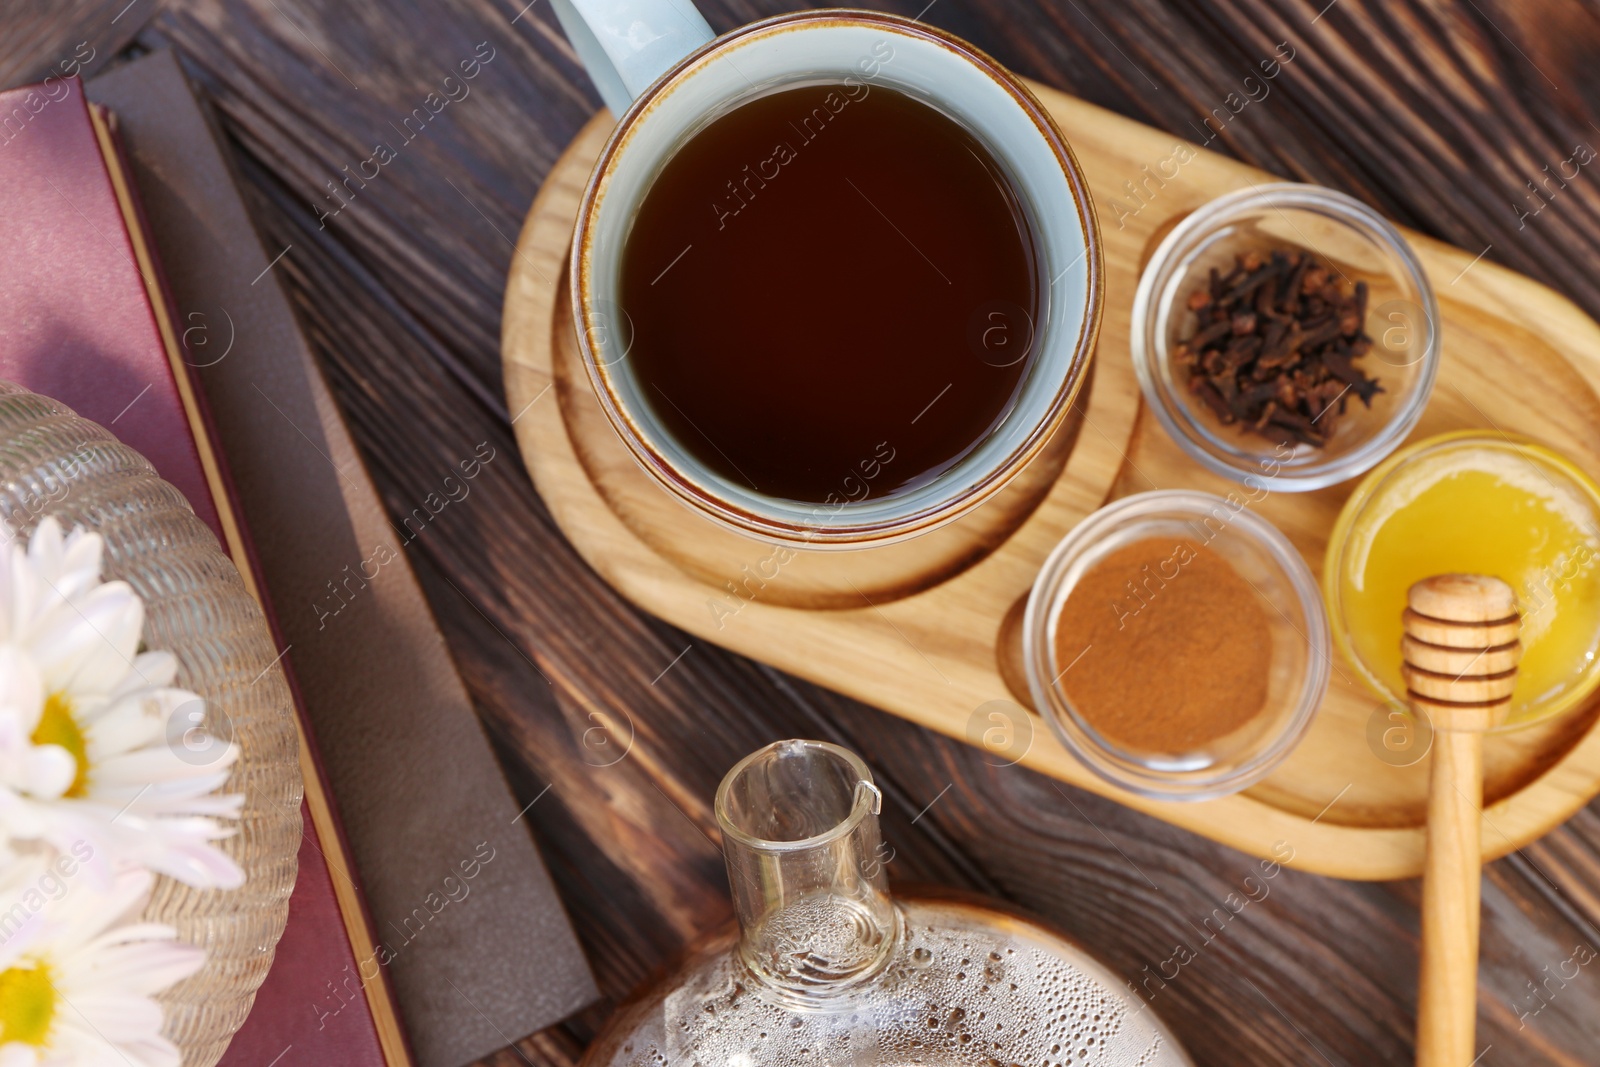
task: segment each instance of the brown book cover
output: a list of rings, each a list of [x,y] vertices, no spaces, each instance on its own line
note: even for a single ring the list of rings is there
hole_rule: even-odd
[[[255,536],[265,581],[279,605],[279,619],[359,871],[379,940],[375,957],[392,980],[417,1061],[423,1067],[458,1067],[564,1018],[598,996],[577,941],[498,766],[396,534],[270,268],[283,249],[262,250],[206,118],[171,54],[160,51],[95,79],[89,93],[117,112],[140,193],[182,323],[203,329],[204,344],[189,351],[189,369],[215,416],[215,440],[230,459],[243,518]],[[345,1015],[321,1016],[351,994],[320,982],[301,992],[296,1018],[320,1033],[346,1024]],[[330,600],[329,583],[346,590],[336,619],[315,609]],[[390,549],[376,574],[362,565],[382,544]]]
[[[106,115],[90,111],[77,78],[0,93],[0,113],[28,116],[0,147],[0,186],[7,191],[8,207],[0,227],[0,292],[13,312],[0,325],[0,373],[101,423],[151,460],[161,475],[180,489],[238,564],[247,584],[260,599],[260,583],[226,489],[226,475],[200,421],[197,397],[186,375],[175,372],[177,336]],[[260,1016],[302,1014],[307,984],[359,964],[358,946],[371,943],[357,893],[340,894],[338,882],[352,877],[334,816],[302,729],[306,829],[287,929],[276,956],[300,979],[286,982],[276,964],[256,998]],[[365,1025],[320,1041],[325,1060],[367,1067],[400,1067],[407,1062],[398,1024],[391,1022],[394,1054],[386,1056],[376,1020],[390,998],[381,982],[372,986],[372,1003],[363,1007]],[[274,1034],[257,1051],[287,1057],[292,1043],[317,1056],[313,1043],[296,1031],[296,1041],[273,1045]]]

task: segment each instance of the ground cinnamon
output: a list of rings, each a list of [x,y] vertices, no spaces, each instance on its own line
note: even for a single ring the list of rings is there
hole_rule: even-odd
[[[1142,539],[1109,554],[1081,578],[1066,600],[1057,628],[1057,656],[1063,674],[1058,681],[1070,702],[1091,727],[1114,746],[1148,752],[1179,753],[1197,750],[1246,724],[1265,707],[1272,641],[1266,604],[1252,586],[1218,553],[1188,539]]]

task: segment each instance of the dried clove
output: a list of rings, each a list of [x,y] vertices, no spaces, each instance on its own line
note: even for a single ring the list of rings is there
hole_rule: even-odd
[[[1367,283],[1358,281],[1348,294],[1326,267],[1305,251],[1244,252],[1225,275],[1212,268],[1204,285],[1189,295],[1185,304],[1196,317],[1194,333],[1175,349],[1175,359],[1188,370],[1188,388],[1226,425],[1236,425],[1274,441],[1323,447],[1331,438],[1336,420],[1345,413],[1349,394],[1355,394],[1368,408],[1382,386],[1355,363],[1371,350],[1372,340],[1364,331],[1368,299]]]

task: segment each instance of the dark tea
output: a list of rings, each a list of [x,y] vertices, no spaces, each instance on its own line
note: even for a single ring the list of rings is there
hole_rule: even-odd
[[[669,160],[642,201],[621,258],[620,303],[632,324],[628,363],[658,421],[701,463],[732,481],[769,496],[822,504],[902,493],[940,475],[977,447],[1010,413],[1033,359],[1033,333],[1042,289],[1028,220],[1010,180],[982,144],[949,116],[895,89],[855,82],[788,88],[747,102],[709,123]]]

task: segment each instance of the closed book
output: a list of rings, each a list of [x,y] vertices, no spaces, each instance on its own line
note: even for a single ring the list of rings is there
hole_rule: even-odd
[[[163,478],[176,486],[234,559],[249,586],[262,586],[227,490],[227,473],[207,431],[200,399],[183,369],[177,335],[107,114],[93,113],[76,78],[0,93],[0,181],[7,200],[0,227],[0,376],[58,400],[106,427],[149,459]],[[351,1026],[319,1028],[315,1005],[324,986],[355,970],[373,943],[330,802],[309,742],[302,745],[305,831],[288,925],[254,1010],[224,1062],[237,1065],[347,1064],[353,1067],[403,1067],[408,1058],[384,976],[357,989],[360,1001],[350,1012]]]
[[[182,326],[191,331],[187,370],[214,417],[214,441],[228,457],[242,519],[251,531],[308,713],[378,938],[351,973],[302,986],[290,1017],[317,1035],[349,1026],[366,978],[378,969],[390,980],[418,1067],[460,1067],[562,1019],[598,998],[586,961],[532,838],[522,802],[509,789],[411,566],[410,523],[391,522],[278,281],[325,239],[308,213],[305,231],[262,247],[204,109],[189,89],[172,52],[157,51],[95,78],[88,93],[114,110]],[[263,1067],[282,1045],[248,1062]],[[278,1067],[294,1067],[299,1045]]]

